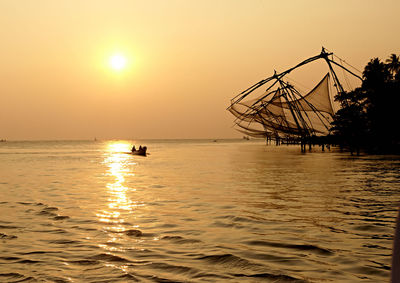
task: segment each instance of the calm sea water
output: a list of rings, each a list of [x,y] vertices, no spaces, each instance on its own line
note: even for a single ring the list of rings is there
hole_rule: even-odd
[[[390,275],[391,253],[396,214],[400,198],[400,158],[391,156],[370,156],[352,157],[345,153],[316,151],[302,155],[298,146],[265,146],[264,142],[240,141],[159,141],[95,141],[12,142],[0,143],[0,282],[233,282],[388,282]],[[143,157],[126,154],[133,142],[147,145],[150,156]]]

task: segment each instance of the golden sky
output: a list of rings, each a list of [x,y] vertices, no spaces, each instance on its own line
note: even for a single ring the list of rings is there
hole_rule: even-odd
[[[273,74],[274,69],[282,71],[309,57],[318,55],[323,45],[360,70],[373,57],[385,59],[392,53],[400,54],[399,17],[400,1],[390,0],[281,1],[269,0],[160,0],[156,1],[112,0],[64,0],[0,0],[0,137],[12,140],[38,139],[149,138],[208,138],[241,137],[241,134],[232,129],[233,117],[225,110],[231,98],[254,83]],[[111,68],[109,61],[114,54],[121,54],[126,60],[125,68],[118,71]]]

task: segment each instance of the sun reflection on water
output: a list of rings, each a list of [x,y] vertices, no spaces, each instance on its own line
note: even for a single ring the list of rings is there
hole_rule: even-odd
[[[109,242],[115,242],[121,233],[122,233],[128,229],[125,220],[127,216],[129,216],[137,206],[142,205],[137,202],[132,200],[128,194],[137,190],[126,185],[126,177],[135,176],[132,170],[136,164],[129,153],[130,147],[129,143],[117,142],[112,142],[107,145],[105,156],[103,163],[109,168],[104,175],[113,179],[106,185],[109,195],[107,207],[97,213],[98,220],[106,225],[104,229],[111,232]]]

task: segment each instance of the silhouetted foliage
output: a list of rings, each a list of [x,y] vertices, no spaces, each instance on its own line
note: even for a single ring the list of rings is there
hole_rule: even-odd
[[[347,147],[351,151],[364,149],[370,152],[381,153],[400,153],[400,129],[399,125],[400,99],[400,66],[399,57],[393,53],[385,63],[376,58],[372,59],[366,66],[363,73],[363,81],[361,86],[353,91],[338,94],[335,99],[340,102],[342,107],[335,115],[332,129],[334,134],[342,147]]]
[[[398,74],[400,70],[400,63],[399,56],[394,55],[396,54],[391,54],[391,56],[386,60],[387,66],[389,70],[393,75],[394,76]]]

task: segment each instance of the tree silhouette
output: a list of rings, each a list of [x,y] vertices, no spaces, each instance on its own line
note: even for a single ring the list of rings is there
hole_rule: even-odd
[[[400,63],[399,56],[396,56],[396,54],[391,54],[389,58],[389,59],[386,60],[387,66],[389,70],[392,74],[394,76],[399,73],[400,69]]]
[[[334,134],[342,147],[346,147],[351,151],[357,150],[361,148],[371,152],[380,153],[400,153],[400,127],[398,121],[398,107],[400,104],[400,84],[399,57],[392,53],[386,64],[376,58],[372,59],[365,67],[363,74],[363,82],[360,88],[350,92],[340,93],[334,98],[340,102],[342,107],[335,115],[332,129]]]

